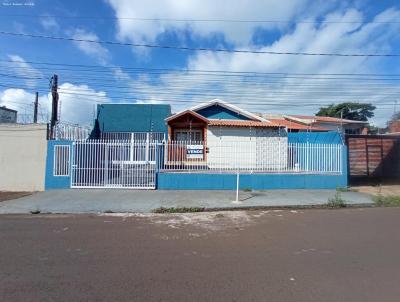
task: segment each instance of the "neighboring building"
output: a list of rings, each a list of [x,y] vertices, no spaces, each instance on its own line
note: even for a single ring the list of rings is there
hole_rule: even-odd
[[[171,115],[171,110],[170,105],[156,104],[117,104],[102,104],[97,106],[97,117],[96,117],[94,130],[91,136],[93,138],[109,139],[144,140],[150,141],[166,139],[167,130],[167,126],[164,120]]]
[[[305,124],[289,119],[284,118],[283,115],[279,116],[268,117],[268,115],[260,115],[263,117],[268,119],[268,120],[276,125],[281,126],[286,128],[288,132],[323,132],[332,131],[328,129],[323,127],[322,127],[310,124]]]
[[[1,106],[3,107],[0,107],[0,123],[16,123],[17,121],[17,112],[18,111],[7,108],[5,106]]]
[[[43,191],[45,182],[46,160],[47,142],[46,138],[47,128],[45,124],[23,124],[9,123],[7,124],[0,124],[0,191]]]
[[[388,133],[386,134],[399,134],[400,136],[400,120],[393,120],[389,122],[388,129]]]
[[[325,129],[325,131],[336,131],[340,132],[344,134],[361,134],[365,132],[368,122],[362,121],[356,121],[352,120],[321,116],[294,115],[283,115],[286,120],[298,123],[311,127],[316,127],[321,129]]]
[[[286,128],[288,132],[325,132],[332,131],[343,132],[346,134],[365,134],[366,126],[367,122],[363,122],[344,119],[328,117],[315,116],[295,115],[273,114],[263,114],[259,113],[258,115],[264,118],[277,125],[282,126]]]

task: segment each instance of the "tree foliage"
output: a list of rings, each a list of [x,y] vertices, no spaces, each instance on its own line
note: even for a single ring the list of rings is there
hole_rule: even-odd
[[[324,116],[340,118],[341,116],[345,119],[360,121],[366,121],[375,115],[373,111],[377,108],[371,104],[367,103],[346,102],[344,103],[336,104],[332,104],[326,107],[321,107],[316,114],[318,116]]]

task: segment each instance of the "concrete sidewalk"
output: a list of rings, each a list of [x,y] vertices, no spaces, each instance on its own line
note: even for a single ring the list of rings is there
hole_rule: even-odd
[[[328,199],[334,197],[336,190],[277,190],[246,192],[240,192],[240,204],[231,203],[235,198],[235,191],[179,191],[145,190],[96,189],[68,189],[66,190],[52,190],[38,193],[17,199],[0,202],[0,214],[17,213],[27,213],[38,210],[42,212],[59,213],[94,213],[110,211],[115,212],[139,212],[146,213],[160,207],[193,207],[216,208],[263,207],[307,206],[327,204]],[[369,204],[373,202],[368,194],[354,192],[341,192],[341,197],[349,204],[355,205],[360,204]]]

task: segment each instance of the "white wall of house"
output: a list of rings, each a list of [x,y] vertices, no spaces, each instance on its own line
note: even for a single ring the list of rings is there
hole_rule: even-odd
[[[362,133],[361,132],[361,130],[364,128],[364,124],[358,123],[344,124],[341,126],[342,125],[335,123],[323,122],[319,122],[315,124],[315,125],[331,131],[336,131],[341,132],[342,126],[343,128],[343,132],[346,132],[346,130],[350,130],[354,131]]]
[[[26,125],[14,124],[0,124],[0,191],[44,191],[45,174],[47,147],[46,133],[47,129],[46,125],[34,125],[30,124]]]
[[[209,149],[207,156],[207,161],[210,167],[215,169],[222,168],[226,169],[235,168],[254,170],[263,168],[274,169],[281,169],[287,167],[287,154],[288,144],[287,133],[284,129],[268,128],[232,127],[226,127],[210,126],[207,130],[207,145]]]

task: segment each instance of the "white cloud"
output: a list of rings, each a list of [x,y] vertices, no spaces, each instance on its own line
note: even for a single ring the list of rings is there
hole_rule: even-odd
[[[69,83],[64,83],[59,86],[59,100],[61,103],[61,121],[83,125],[92,125],[95,111],[95,105],[99,103],[112,102],[107,96],[106,92],[102,91],[98,91],[86,85],[76,85]]]
[[[384,28],[381,24],[366,25],[361,27],[357,24],[351,23],[324,23],[320,25],[316,23],[303,23],[298,25],[294,31],[286,34],[269,46],[261,47],[248,47],[242,49],[259,51],[282,52],[345,53],[355,53],[380,52],[384,47],[389,45],[390,40],[386,39],[383,43],[376,43],[374,36],[378,32],[384,34]],[[323,72],[331,69],[349,71],[362,66],[365,59],[354,57],[349,58],[320,56],[265,55],[267,54],[221,53],[200,52],[189,60],[189,68],[196,69],[241,71],[286,72]],[[355,10],[349,10],[342,14],[335,13],[327,16],[327,20],[332,19],[345,22],[347,20],[358,21],[362,22],[362,16],[360,12]]]
[[[57,30],[59,29],[59,25],[55,18],[53,17],[43,17],[39,19],[41,25],[45,30],[50,31]]]
[[[123,17],[136,18],[149,18],[154,19],[161,18],[186,20],[191,19],[197,20],[201,19],[214,20],[222,19],[237,20],[289,20],[300,14],[324,10],[329,4],[323,1],[296,0],[286,1],[264,0],[238,0],[234,1],[218,0],[193,0],[189,1],[171,0],[162,1],[154,0],[143,1],[139,0],[107,0],[117,15],[118,37],[122,40],[128,40],[136,42],[154,42],[160,36],[169,31],[180,32],[189,30],[193,37],[203,37],[208,38],[218,34],[224,35],[226,41],[239,45],[244,45],[250,42],[255,28],[262,26],[266,28],[287,26],[281,23],[252,23],[214,22],[144,21],[128,19]],[[312,7],[307,5],[313,3]]]
[[[109,59],[110,55],[109,51],[104,47],[100,44],[91,42],[74,41],[75,46],[88,56],[92,56],[96,58],[100,63],[105,64],[108,59]],[[85,31],[84,29],[76,29],[72,34],[72,38],[80,40],[87,40],[98,41],[99,39],[97,35],[93,33]]]
[[[84,126],[93,124],[95,105],[101,102],[111,102],[105,92],[95,90],[85,85],[76,85],[69,83],[62,83],[59,87],[59,97],[61,122],[65,122]],[[23,89],[6,89],[0,93],[0,106],[4,106],[18,111],[19,122],[33,122],[33,103],[36,95]],[[45,123],[49,121],[51,110],[51,94],[44,94],[39,96],[39,122]]]
[[[396,38],[400,25],[396,23],[389,24],[371,23],[363,25],[352,23],[325,23],[320,24],[312,23],[299,24],[294,31],[283,36],[271,45],[263,47],[248,47],[244,49],[280,52],[284,51],[297,52],[348,53],[381,53],[390,52],[392,40]],[[191,57],[188,64],[188,69],[268,72],[311,73],[383,73],[381,67],[384,59],[375,58],[369,59],[358,57],[297,56],[283,55],[248,54],[237,53],[229,54],[202,52]],[[388,91],[399,92],[399,88],[394,85],[390,85],[386,87],[379,85],[375,91],[364,82],[362,86],[351,80],[321,80],[293,79],[287,78],[279,81],[276,85],[264,85],[270,92],[264,90],[265,102],[277,102],[271,111],[285,111],[280,105],[286,102],[298,103],[298,106],[288,107],[290,113],[315,113],[320,105],[345,101],[373,102],[378,105],[374,122],[382,126],[389,117],[393,108],[379,107],[384,97],[388,103],[387,96]],[[335,12],[326,16],[326,21],[363,21],[363,16],[361,12],[353,9],[349,9],[343,12]],[[375,21],[384,22],[397,21],[400,17],[400,10],[389,9],[376,16]],[[228,84],[225,90],[229,90],[233,95],[236,90],[240,99],[246,95],[246,91],[250,90],[254,92],[256,87],[247,85],[238,85],[239,89]],[[301,104],[307,101],[319,104],[314,107],[305,107]],[[264,106],[267,110],[272,107]],[[341,95],[337,91],[342,91]],[[348,85],[351,81],[352,85]]]
[[[18,122],[27,123],[33,123],[33,112],[34,108],[33,103],[35,99],[35,95],[22,89],[17,89],[11,88],[0,92],[0,106],[5,106],[8,108],[13,109],[18,111],[17,116]],[[45,123],[49,119],[47,118],[48,112],[48,103],[47,96],[41,96],[39,99],[40,106],[38,112],[38,122]]]
[[[13,63],[5,63],[1,64],[6,70],[11,72],[15,75],[24,78],[20,80],[24,80],[26,85],[30,88],[34,88],[36,85],[39,79],[36,79],[43,77],[43,75],[39,70],[35,69],[32,65],[28,63],[21,57],[17,55],[8,55],[9,60],[13,61],[11,62]]]
[[[168,32],[172,32],[178,36],[185,32],[189,33],[192,39],[222,37],[215,41],[232,43],[236,49],[284,52],[365,53],[380,53],[391,52],[393,40],[398,39],[400,11],[393,8],[385,10],[373,19],[378,23],[363,23],[365,19],[361,9],[355,9],[346,1],[309,1],[305,0],[287,1],[241,1],[229,2],[221,0],[211,1],[183,1],[170,0],[162,1],[108,0],[117,17],[117,35],[120,40],[126,40],[137,43],[155,42]],[[378,105],[384,101],[386,104],[392,100],[386,94],[396,92],[398,87],[389,83],[385,87],[378,84],[376,91],[364,83],[358,86],[356,81],[295,79],[286,78],[255,82],[237,76],[233,82],[228,78],[212,83],[212,76],[185,77],[171,71],[156,78],[136,77],[128,79],[133,92],[143,102],[172,102],[178,100],[187,102],[173,104],[176,110],[190,106],[192,101],[202,101],[217,97],[236,103],[251,111],[261,111],[314,114],[319,106],[346,101],[372,102],[378,106],[373,122],[382,125],[390,115],[392,108]],[[356,57],[298,56],[254,54],[197,52],[190,55],[187,69],[211,70],[298,73],[386,73],[381,69],[385,59]],[[262,46],[253,44],[252,38],[260,23],[250,23],[154,21],[144,21],[125,19],[123,17],[187,19],[294,20],[298,19],[309,21],[305,23],[298,23],[294,29],[283,23],[263,24],[263,29],[280,29],[281,36],[275,41]],[[305,102],[310,103],[314,102],[316,106],[304,106]],[[262,104],[258,106],[247,105],[251,102]],[[383,24],[378,22],[395,22],[390,24]],[[339,8],[334,9],[336,3]],[[286,106],[289,102],[293,106]]]

